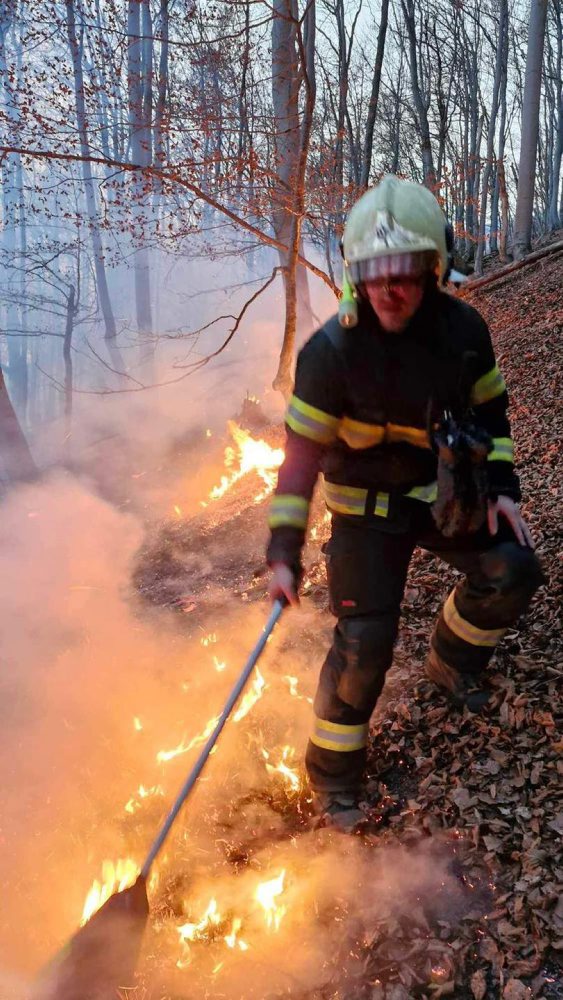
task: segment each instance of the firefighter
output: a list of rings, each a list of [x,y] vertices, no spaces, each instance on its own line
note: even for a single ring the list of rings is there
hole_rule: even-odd
[[[530,533],[519,511],[520,488],[514,468],[505,383],[496,363],[488,327],[476,309],[440,289],[447,274],[446,220],[436,199],[426,187],[388,175],[351,208],[344,231],[345,290],[339,314],[314,333],[299,353],[294,390],[286,416],[287,446],[270,512],[267,560],[272,569],[271,596],[296,603],[310,502],[317,478],[322,471],[324,497],[332,518],[331,536],[325,547],[330,608],[337,621],[331,646],[322,667],[314,704],[315,719],[306,754],[306,766],[322,823],[353,831],[365,817],[359,806],[369,722],[391,663],[407,571],[417,545],[435,554],[464,575],[445,602],[432,633],[424,672],[460,707],[476,713],[486,707],[491,697],[484,672],[502,635],[525,610],[543,578]],[[437,491],[437,457],[430,438],[443,413],[470,412],[475,425],[490,443],[486,455],[485,523],[469,517],[466,530],[438,528],[432,514]]]

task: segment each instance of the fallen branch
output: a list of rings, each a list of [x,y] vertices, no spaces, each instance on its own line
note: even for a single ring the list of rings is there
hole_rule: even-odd
[[[522,260],[512,263],[502,268],[490,275],[485,276],[475,281],[469,281],[460,291],[462,298],[465,293],[472,292],[500,280],[506,276],[523,267],[536,262],[541,259],[554,253],[558,253],[563,251],[563,240],[530,254]]]

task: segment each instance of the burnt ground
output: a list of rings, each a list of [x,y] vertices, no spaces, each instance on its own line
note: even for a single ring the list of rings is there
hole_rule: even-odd
[[[436,898],[435,907],[414,908],[407,919],[385,922],[355,942],[361,965],[346,982],[309,995],[309,1000],[326,1000],[330,997],[402,1000],[417,996],[518,1000],[533,996],[563,999],[563,748],[561,694],[563,667],[560,621],[561,577],[559,573],[560,478],[563,260],[561,253],[545,258],[467,296],[486,318],[493,332],[498,361],[508,386],[517,458],[524,494],[523,511],[533,531],[548,582],[537,595],[528,618],[509,631],[496,656],[493,680],[497,692],[495,711],[478,718],[451,709],[433,686],[420,679],[430,628],[456,575],[426,553],[415,553],[404,601],[402,627],[395,662],[373,720],[366,794],[377,844],[416,845],[434,839],[450,859],[449,866],[461,889],[457,905]],[[265,600],[266,580],[263,557],[267,503],[253,504],[257,484],[248,477],[222,499],[187,522],[164,523],[140,556],[135,582],[144,599],[182,614],[190,624],[209,629],[223,609],[227,590],[239,604]],[[329,627],[320,543],[325,526],[307,548],[303,606],[316,614],[306,616],[306,624],[284,636],[284,647],[297,646],[319,664]],[[259,431],[274,445],[281,443],[280,428]],[[304,817],[295,811],[294,828],[299,829]]]

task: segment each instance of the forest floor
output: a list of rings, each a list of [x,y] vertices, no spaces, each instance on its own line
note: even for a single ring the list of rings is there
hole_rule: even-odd
[[[509,388],[517,461],[523,485],[523,511],[532,529],[548,583],[538,594],[528,617],[508,632],[496,656],[493,680],[496,690],[496,709],[481,718],[453,710],[421,673],[432,623],[456,575],[426,553],[416,552],[410,571],[395,662],[372,723],[366,802],[379,831],[360,849],[379,858],[418,858],[430,871],[443,865],[444,878],[429,892],[412,872],[412,895],[402,886],[396,897],[387,875],[377,874],[378,909],[349,901],[337,917],[340,942],[323,958],[323,975],[299,977],[293,962],[294,982],[261,987],[249,957],[246,988],[202,973],[183,992],[179,984],[162,986],[152,940],[141,997],[293,997],[302,1000],[405,1000],[419,996],[483,1000],[525,1000],[528,996],[563,999],[563,746],[561,698],[563,663],[560,626],[561,577],[557,578],[560,469],[563,257],[549,256],[465,297],[480,310],[493,331],[498,362]],[[213,506],[190,520],[161,523],[139,558],[136,584],[144,599],[182,615],[188,631],[209,633],[235,605],[242,614],[252,605],[266,614],[263,550],[266,501],[253,503],[256,481],[242,480]],[[320,544],[327,527],[320,514],[318,536],[307,548],[302,608],[291,625],[287,613],[277,654],[289,674],[292,659],[320,664],[330,628]],[[269,803],[279,819],[275,837],[308,838],[306,793]],[[245,842],[228,848],[234,872],[252,864],[264,844],[251,822]],[[258,435],[277,445],[282,441],[280,428],[262,428]],[[210,838],[227,836],[216,813],[207,831]],[[167,887],[160,890],[157,908],[165,912]],[[370,891],[360,878],[358,901]],[[345,868],[341,844],[334,849]]]

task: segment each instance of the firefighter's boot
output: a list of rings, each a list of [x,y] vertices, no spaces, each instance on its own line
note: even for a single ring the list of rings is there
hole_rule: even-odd
[[[444,689],[448,698],[457,706],[461,708],[466,707],[471,713],[478,713],[490,706],[492,695],[492,691],[486,685],[482,676],[460,671],[447,664],[431,646],[424,667],[426,676],[438,686]]]
[[[317,815],[317,827],[330,827],[344,833],[356,833],[367,821],[366,814],[360,809],[357,795],[343,791],[341,792],[317,792],[314,796],[314,804]]]

